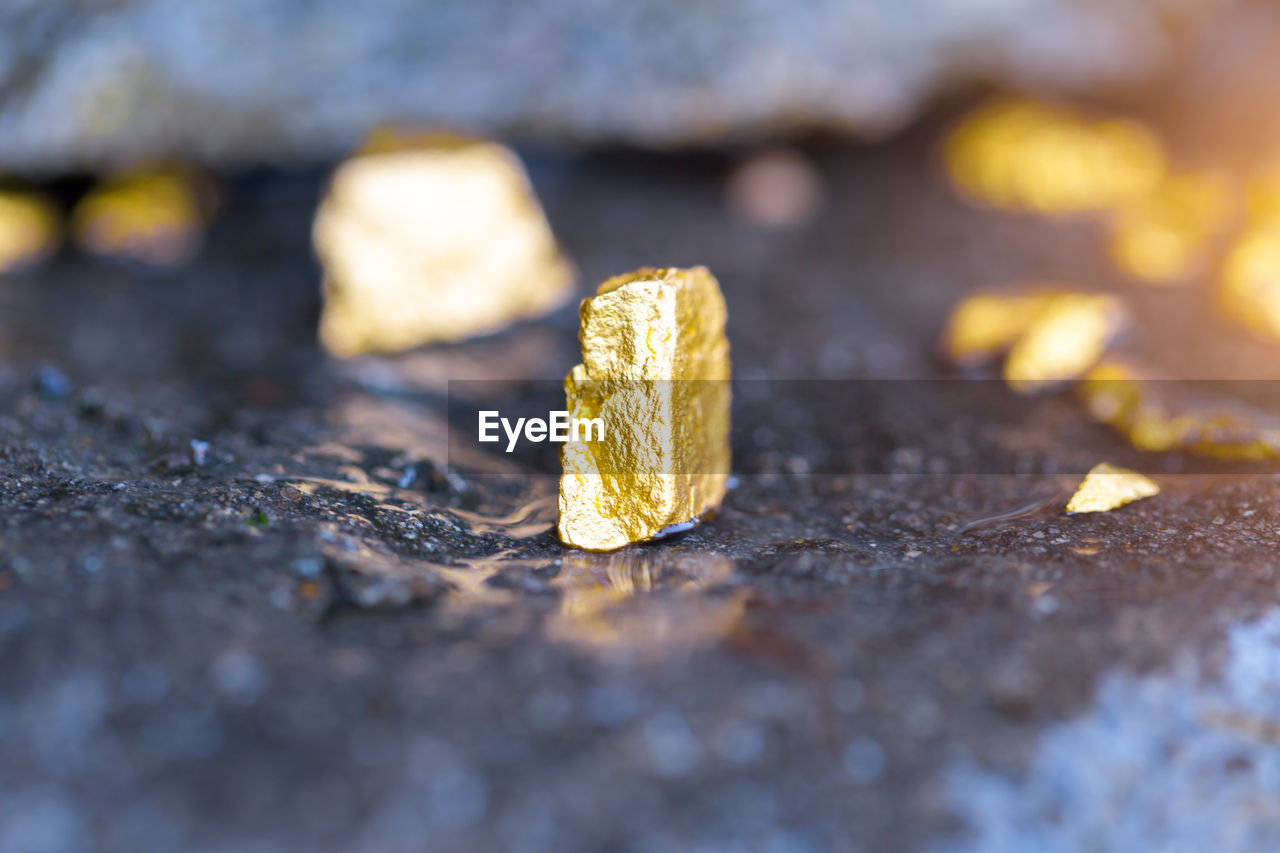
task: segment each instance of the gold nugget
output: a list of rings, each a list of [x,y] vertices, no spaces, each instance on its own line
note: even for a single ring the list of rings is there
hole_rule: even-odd
[[[1001,293],[979,293],[966,298],[953,310],[941,340],[942,357],[956,365],[970,367],[981,365],[1007,352],[1004,376],[1009,385],[1020,393],[1033,393],[1081,375],[1096,363],[1125,322],[1126,312],[1122,303],[1113,296],[1048,289]]]
[[[558,247],[517,156],[501,145],[452,137],[402,135],[370,144],[370,153],[354,157],[338,169],[314,222],[314,243],[326,274],[325,302],[320,327],[321,341],[332,353],[343,356],[367,352],[395,352],[431,342],[450,341],[497,331],[515,320],[543,313],[561,305],[570,295],[573,271]]]
[[[961,193],[972,200],[996,208],[1059,215],[1103,210],[1141,195],[1156,185],[1166,170],[1165,153],[1158,139],[1141,123],[1120,119],[1092,119],[1064,106],[1024,99],[1000,98],[983,105],[962,119],[947,137],[942,154],[952,182]]]
[[[1080,382],[1079,391],[1091,415],[1097,420],[1106,423],[1128,439],[1134,447],[1148,452],[1187,451],[1216,459],[1254,461],[1280,458],[1280,418],[1241,401],[1202,391],[1193,386],[1161,379],[1121,361],[1108,360],[1098,365]]]
[[[1248,229],[1230,250],[1225,258],[1218,293],[1219,304],[1224,313],[1248,327],[1260,336],[1272,339],[1280,339],[1280,224],[1265,224]]]
[[[1115,297],[1103,294],[1065,293],[1056,296],[1037,314],[1011,348],[1004,367],[1004,379],[1016,393],[1034,393],[1082,375],[1097,363],[1125,322],[1126,312],[1122,303]]]
[[[1193,173],[1169,177],[1148,194],[1120,207],[1115,217],[1110,248],[1112,259],[1123,269],[1140,281],[1157,284],[1186,282],[1205,265],[1213,239],[1228,225],[1234,211],[1238,194],[1230,181],[1222,175],[1207,173]]]
[[[190,260],[197,254],[203,242],[205,219],[193,176],[178,169],[144,169],[112,178],[91,189],[77,204],[72,212],[71,227],[73,238],[80,247],[90,253],[131,260],[158,267],[176,266]]]
[[[1005,293],[994,292],[977,293],[967,297],[953,309],[942,337],[942,356],[948,361],[961,367],[973,367],[987,363],[1007,351],[1061,291],[1043,290]]]
[[[566,544],[590,550],[608,550],[690,528],[717,509],[725,492],[729,468],[730,378],[729,346],[724,331],[727,310],[716,279],[703,266],[689,269],[642,269],[604,281],[594,296],[582,301],[580,336],[584,362],[574,367],[565,383],[570,418],[603,419],[604,440],[571,441],[563,445],[559,503],[559,536]]]
[[[59,221],[56,210],[52,202],[40,195],[15,191],[0,191],[0,272],[20,268],[36,262],[51,254],[57,247],[61,234]]]
[[[1065,508],[1068,514],[1100,512],[1112,510],[1139,499],[1157,495],[1160,490],[1156,483],[1143,475],[1128,469],[1106,463],[1100,463],[1090,470]]]

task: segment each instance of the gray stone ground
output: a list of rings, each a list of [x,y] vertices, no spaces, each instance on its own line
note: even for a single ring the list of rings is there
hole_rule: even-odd
[[[736,374],[750,382],[740,396],[734,443],[738,481],[718,519],[679,540],[598,557],[562,549],[549,533],[552,480],[500,470],[496,458],[445,462],[445,376],[555,378],[576,360],[573,309],[485,340],[341,366],[324,360],[311,343],[318,285],[306,238],[321,175],[243,177],[232,182],[202,258],[187,268],[156,274],[64,253],[46,268],[1,280],[0,481],[0,849],[7,851],[666,851],[821,851],[911,849],[1275,849],[1276,708],[1278,556],[1277,472],[1211,475],[1175,457],[1138,457],[1084,417],[1069,394],[1014,405],[998,386],[979,382],[964,394],[907,394],[920,384],[848,381],[944,377],[929,355],[936,330],[957,295],[987,282],[1057,278],[1125,289],[1101,259],[1099,230],[975,212],[954,201],[932,165],[936,122],[882,148],[810,148],[826,196],[822,217],[801,231],[763,231],[733,218],[723,205],[727,159],[626,155],[529,159],[551,220],[589,283],[640,264],[709,264],[727,291]],[[1273,377],[1275,353],[1214,318],[1202,288],[1129,293],[1143,319],[1126,344],[1178,370]],[[965,524],[1051,495],[1103,458],[1160,474],[1165,493],[1108,515],[1066,518],[1059,506],[964,531]]]
[[[1165,67],[1205,18],[1231,15],[1243,0],[818,0],[798,4],[789,0],[648,0],[431,0],[324,0],[130,0],[108,3],[3,0],[0,4],[0,167],[8,171],[97,169],[161,155],[229,163],[337,157],[354,146],[372,124],[391,121],[425,123],[569,144],[619,142],[670,145],[829,127],[873,137],[900,127],[935,96],[989,81],[1075,93],[1140,80]]]

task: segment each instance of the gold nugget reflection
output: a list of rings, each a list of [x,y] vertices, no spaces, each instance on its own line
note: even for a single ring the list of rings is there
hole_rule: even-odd
[[[82,198],[73,211],[71,226],[74,239],[81,248],[90,253],[135,261],[158,267],[176,266],[188,261],[198,253],[203,241],[204,219],[192,176],[177,170],[159,169],[134,172],[104,182],[91,190]]]
[[[997,208],[1051,214],[1070,214],[1107,209],[1147,193],[1160,181],[1166,169],[1166,158],[1158,138],[1139,122],[1120,119],[1091,120],[1065,107],[1026,99],[1000,98],[983,105],[964,118],[946,137],[943,154],[948,174],[958,190],[972,200]]]
[[[745,606],[746,590],[726,588],[733,576],[733,562],[724,556],[643,549],[603,554],[567,554],[554,585],[562,592],[561,606],[547,624],[548,635],[554,639],[594,651],[650,659],[711,643],[729,633],[739,621]]]
[[[56,248],[61,235],[58,216],[53,204],[47,199],[36,194],[14,191],[0,191],[0,273],[32,264],[51,254]]]

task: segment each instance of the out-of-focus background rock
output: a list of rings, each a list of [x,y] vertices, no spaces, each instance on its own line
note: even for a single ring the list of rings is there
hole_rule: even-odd
[[[367,0],[357,3],[322,0],[116,0],[98,3],[0,0],[0,170],[34,172],[97,169],[166,155],[229,164],[328,158],[348,151],[373,124],[388,122],[442,124],[514,138],[567,143],[685,144],[828,127],[870,138],[900,128],[936,95],[986,82],[1070,93],[1136,84],[1167,68],[1199,27],[1242,6],[1240,0],[815,0],[798,9],[795,0],[653,0],[644,4],[621,0]]]

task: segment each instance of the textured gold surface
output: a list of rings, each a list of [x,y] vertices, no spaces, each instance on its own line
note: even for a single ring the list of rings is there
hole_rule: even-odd
[[[0,191],[0,272],[24,266],[45,257],[56,249],[61,234],[59,220],[53,203],[42,196],[17,191]]]
[[[583,363],[574,367],[565,382],[570,417],[604,419],[605,440],[563,444],[559,500],[559,535],[566,544],[590,550],[608,550],[657,537],[672,526],[695,523],[717,508],[724,494],[729,465],[730,350],[724,332],[726,307],[716,279],[703,266],[689,269],[643,269],[604,281],[596,295],[583,301],[580,312]]]
[[[554,309],[569,297],[574,272],[559,250],[517,155],[500,145],[451,137],[403,136],[373,140],[373,153],[352,158],[338,169],[314,222],[313,241],[326,273],[325,303],[320,326],[321,342],[335,355],[398,351],[431,342],[454,340],[495,331],[516,320]]]
[[[1064,293],[1054,297],[1036,315],[1012,347],[1004,366],[1004,377],[1012,389],[1019,393],[1033,393],[1062,382],[1080,377],[1096,364],[1124,323],[1125,311],[1121,302],[1114,297],[1102,294]]]
[[[1156,495],[1160,490],[1156,483],[1143,475],[1128,469],[1102,462],[1090,470],[1068,503],[1065,511],[1071,514],[1109,511],[1139,499]]]
[[[108,180],[89,191],[78,203],[72,213],[71,224],[73,238],[79,246],[92,253],[133,260],[156,266],[173,266],[191,259],[202,246],[205,217],[201,210],[194,179],[191,175],[172,169],[142,170]]]

